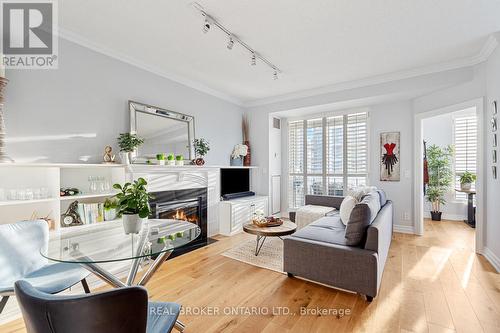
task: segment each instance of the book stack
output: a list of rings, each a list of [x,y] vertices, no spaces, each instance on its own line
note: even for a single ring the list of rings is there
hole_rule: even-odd
[[[93,224],[104,221],[104,203],[78,203],[78,213],[81,219],[84,224]]]

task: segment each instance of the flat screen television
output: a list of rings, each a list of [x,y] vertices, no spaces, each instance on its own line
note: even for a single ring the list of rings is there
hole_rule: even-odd
[[[221,184],[221,196],[223,197],[229,195],[240,193],[249,192],[250,190],[250,170],[246,168],[223,168],[220,170]]]

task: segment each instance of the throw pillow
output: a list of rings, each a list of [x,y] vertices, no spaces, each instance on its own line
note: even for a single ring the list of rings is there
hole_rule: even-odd
[[[365,240],[366,236],[366,230],[370,223],[370,210],[367,204],[363,203],[358,203],[354,208],[351,213],[345,232],[346,245],[351,246],[358,246]]]
[[[351,214],[352,211],[355,206],[358,202],[358,200],[352,196],[347,195],[343,200],[340,206],[340,217],[343,224],[346,225],[348,224]]]
[[[363,203],[367,205],[369,209],[370,213],[370,224],[375,219],[381,207],[380,200],[380,195],[376,192],[371,192],[366,195],[365,195],[361,201],[361,203]]]
[[[370,186],[360,186],[358,187],[349,189],[347,195],[354,197],[356,200],[361,201],[364,196],[369,193],[376,190],[376,187]]]

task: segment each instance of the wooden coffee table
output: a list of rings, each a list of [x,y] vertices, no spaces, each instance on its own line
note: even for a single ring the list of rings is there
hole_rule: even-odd
[[[252,223],[246,224],[243,226],[243,230],[247,233],[252,234],[257,236],[256,243],[255,256],[258,256],[263,245],[267,237],[277,237],[282,239],[282,236],[293,234],[296,230],[296,224],[292,222],[288,221],[283,221],[283,224],[281,226],[269,227],[260,227]]]

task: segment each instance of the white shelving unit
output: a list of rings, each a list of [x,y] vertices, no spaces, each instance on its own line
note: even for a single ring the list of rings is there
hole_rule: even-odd
[[[54,229],[60,229],[60,215],[66,211],[70,204],[74,201],[85,203],[104,202],[106,198],[113,196],[117,192],[101,193],[88,193],[89,183],[89,176],[104,177],[111,185],[115,183],[124,183],[126,179],[126,165],[100,164],[0,164],[0,189],[3,189],[6,197],[11,189],[44,188],[48,190],[49,197],[44,199],[24,200],[8,200],[0,201],[0,224],[11,223],[29,219],[33,216],[38,217],[49,217],[54,220]],[[77,188],[83,193],[75,196],[60,197],[60,188]]]

